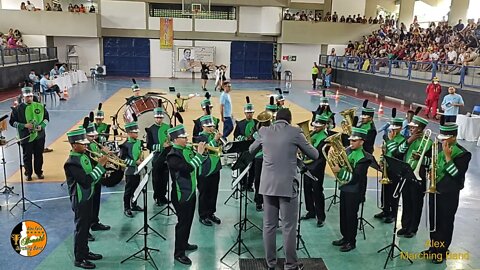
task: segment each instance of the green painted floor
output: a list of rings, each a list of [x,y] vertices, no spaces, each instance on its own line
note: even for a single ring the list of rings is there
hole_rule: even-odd
[[[166,241],[154,235],[148,236],[149,247],[160,249],[160,252],[153,252],[152,255],[159,269],[239,269],[237,255],[231,252],[222,264],[219,260],[231,246],[237,237],[237,231],[233,226],[238,220],[238,201],[231,199],[226,206],[224,202],[231,193],[231,171],[224,167],[222,174],[221,188],[217,205],[217,216],[222,219],[222,224],[211,227],[202,226],[196,217],[193,224],[190,242],[198,245],[200,249],[189,254],[194,264],[189,267],[174,262],[173,256],[175,216],[168,217],[161,215],[149,222],[151,226],[166,237]],[[376,228],[366,227],[366,241],[360,233],[357,237],[357,248],[349,253],[340,253],[336,247],[331,245],[331,241],[339,238],[339,205],[333,206],[327,214],[326,226],[317,229],[315,220],[303,221],[301,227],[306,246],[312,257],[322,257],[329,269],[382,269],[387,253],[377,253],[377,250],[387,245],[391,240],[392,224],[383,224],[371,217],[377,212],[375,190],[370,189],[365,207],[365,216]],[[119,262],[143,246],[143,236],[137,236],[127,244],[126,240],[143,225],[143,214],[138,212],[132,220],[122,215],[122,186],[118,185],[117,191],[110,192],[107,199],[101,203],[101,222],[112,226],[111,231],[95,232],[96,242],[90,242],[91,251],[104,254],[104,259],[96,262],[98,269],[153,269],[148,262],[137,259],[120,264]],[[423,260],[415,260],[412,266],[407,260],[398,258],[388,264],[387,269],[447,269],[474,269],[480,266],[480,259],[471,254],[469,260],[451,260],[442,265],[435,265]],[[37,269],[73,269],[73,237],[71,236],[64,241],[40,263]],[[428,239],[426,229],[422,227],[416,237],[411,239],[400,238],[397,242],[405,252],[419,252],[425,249],[425,243]],[[256,258],[263,258],[262,233],[255,228],[251,228],[244,235],[245,243]],[[248,217],[255,224],[262,226],[262,213],[256,212],[253,204],[249,204]],[[332,194],[334,185],[331,177],[325,179],[326,196]],[[149,203],[148,216],[150,217],[161,208],[153,205],[149,191]],[[474,252],[458,248],[458,239],[451,248],[451,252]],[[282,246],[281,233],[278,231],[277,246]],[[298,252],[299,257],[307,257],[303,251]],[[240,257],[248,259],[248,252]],[[456,237],[463,232],[456,230]],[[278,256],[283,256],[280,250]],[[248,194],[253,198],[253,193]],[[377,181],[372,178],[371,182]]]

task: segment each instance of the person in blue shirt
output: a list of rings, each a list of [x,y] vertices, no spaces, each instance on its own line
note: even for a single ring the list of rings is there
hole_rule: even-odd
[[[414,115],[415,115],[415,112],[411,110],[410,109],[407,113],[406,117],[403,122],[402,126],[401,135],[408,139],[410,136],[410,131],[408,125],[412,120]],[[420,107],[419,107],[420,109],[422,108]]]
[[[60,67],[58,70],[58,73],[61,75],[66,72],[66,65],[64,64],[61,66]]]
[[[463,107],[464,106],[464,102],[462,96],[458,94],[456,94],[456,90],[454,87],[450,87],[449,86],[448,91],[449,94],[444,97],[442,103],[441,102],[441,107],[444,112],[445,120],[446,123],[455,123],[456,121],[457,116],[459,112],[459,107]]]
[[[61,96],[60,93],[60,89],[58,85],[54,84],[53,83],[53,82],[49,80],[50,75],[47,73],[46,72],[40,81],[41,91],[52,92],[56,92],[56,93],[59,97],[61,101],[65,101],[66,99]]]
[[[223,125],[223,138],[227,138],[233,130],[234,128],[233,118],[232,113],[232,103],[230,95],[231,87],[231,83],[228,81],[224,81],[223,84],[223,88],[224,90],[220,97],[220,111],[221,119],[224,124]]]
[[[54,76],[58,76],[59,74],[58,66],[55,65],[51,70],[50,73],[50,77],[54,78]]]

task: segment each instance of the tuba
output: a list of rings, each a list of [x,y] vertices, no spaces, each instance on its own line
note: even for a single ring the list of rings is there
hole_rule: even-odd
[[[356,107],[352,107],[354,108],[347,109],[340,112],[340,116],[341,114],[344,118],[341,123],[341,127],[344,134],[351,135],[352,131],[353,121],[354,123],[355,112],[357,109]]]
[[[322,148],[322,152],[326,159],[331,169],[337,165],[341,167],[347,167],[348,172],[354,172],[348,160],[348,157],[344,146],[343,146],[341,137],[342,133],[338,133],[325,138],[326,145]],[[347,181],[341,181],[335,174],[336,182],[337,180],[341,186],[348,183]],[[327,154],[326,148],[330,144],[330,148]]]

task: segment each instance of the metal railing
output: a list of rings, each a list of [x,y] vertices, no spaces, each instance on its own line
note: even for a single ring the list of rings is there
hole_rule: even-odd
[[[22,48],[10,49],[6,48],[0,49],[0,66],[11,65],[16,65],[24,63],[28,63],[45,61],[57,59],[57,47],[36,47],[34,48]]]
[[[465,87],[480,88],[480,66],[473,66],[453,65],[429,61],[423,62],[396,60],[385,58],[373,58],[367,59],[359,57],[337,56],[319,55],[319,63],[324,64],[331,64],[333,68],[348,70],[373,74],[378,76],[402,78],[408,80],[430,81],[436,76],[440,82],[459,86],[461,88]]]

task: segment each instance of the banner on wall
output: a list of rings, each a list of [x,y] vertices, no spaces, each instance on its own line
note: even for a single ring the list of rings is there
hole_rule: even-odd
[[[160,18],[160,48],[163,49],[172,49],[173,47],[173,39],[174,41],[173,32],[173,18]]]
[[[200,62],[204,63],[208,65],[214,64],[215,58],[215,47],[203,47],[181,46],[177,46],[176,49],[177,71],[186,72],[199,72],[201,67]]]

